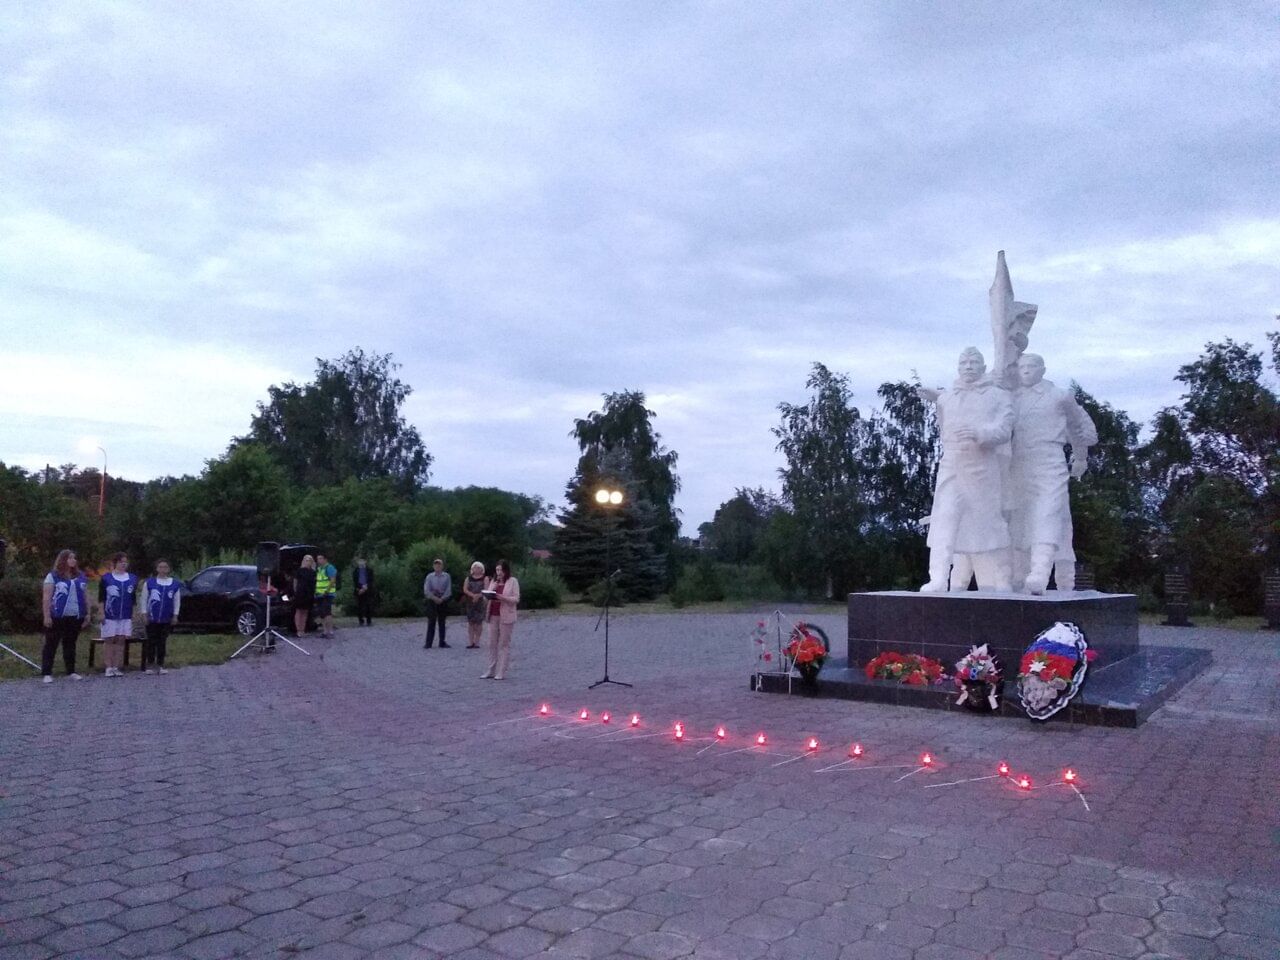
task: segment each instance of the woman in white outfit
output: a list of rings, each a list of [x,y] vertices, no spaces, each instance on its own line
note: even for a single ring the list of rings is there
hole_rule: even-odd
[[[520,591],[518,580],[511,575],[509,562],[504,559],[498,561],[495,567],[495,576],[486,594],[490,600],[488,613],[490,665],[481,678],[504,679],[509,664],[511,636],[516,622]]]

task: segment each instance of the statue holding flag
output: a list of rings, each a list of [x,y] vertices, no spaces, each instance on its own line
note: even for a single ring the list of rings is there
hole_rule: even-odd
[[[1026,351],[1038,306],[1015,300],[1004,253],[1000,250],[989,298],[994,359],[988,376],[979,351],[969,347],[961,357],[959,379],[951,391],[920,389],[921,396],[936,402],[942,450],[929,524],[930,575],[921,592],[967,589],[973,575],[979,588],[1000,591],[1022,588],[1033,594],[1043,593],[1054,570],[1059,591],[1074,589],[1074,556],[1067,479],[1083,475],[1088,448],[1098,442],[1095,427],[1072,393],[1044,380],[1044,360]],[[1072,462],[1069,467],[1064,445],[1071,444]]]

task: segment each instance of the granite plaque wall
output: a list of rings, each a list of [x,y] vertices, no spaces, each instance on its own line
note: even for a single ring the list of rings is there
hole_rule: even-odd
[[[1130,594],[1106,594],[1093,591],[1062,593],[1051,591],[1041,596],[971,592],[927,594],[902,591],[854,593],[848,597],[848,654],[850,667],[860,667],[881,652],[918,653],[940,660],[948,671],[973,645],[985,643],[1001,658],[1007,672],[1015,673],[1023,651],[1038,634],[1058,620],[1074,622],[1083,630],[1091,647],[1098,651],[1103,663],[1114,662],[1138,652],[1138,620],[1137,597]]]

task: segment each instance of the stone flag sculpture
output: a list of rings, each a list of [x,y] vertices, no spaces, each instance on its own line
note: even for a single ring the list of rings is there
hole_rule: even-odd
[[[920,388],[920,396],[935,402],[942,450],[931,514],[921,522],[928,524],[929,578],[921,592],[967,590],[972,577],[980,590],[1044,592],[1052,574],[1060,591],[1074,589],[1074,560],[1067,480],[1084,475],[1088,448],[1098,442],[1095,426],[1071,393],[1044,379],[1044,358],[1025,352],[1039,307],[1015,300],[1004,252],[1000,250],[989,298],[994,352],[990,374],[979,350],[970,346],[961,354],[958,379],[950,390]],[[1066,458],[1065,445],[1071,444],[1071,461]]]

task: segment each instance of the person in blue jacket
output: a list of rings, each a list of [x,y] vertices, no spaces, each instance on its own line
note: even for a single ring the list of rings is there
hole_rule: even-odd
[[[155,566],[155,574],[145,582],[145,597],[144,616],[146,628],[143,650],[143,671],[152,666],[155,674],[168,673],[164,666],[167,649],[167,640],[180,613],[182,582],[173,576],[168,560],[160,559]]]
[[[128,572],[128,556],[124,553],[117,553],[112,558],[112,570],[102,576],[99,581],[98,602],[102,610],[101,637],[103,645],[105,677],[121,677],[126,647],[133,630],[133,612],[139,577]]]
[[[78,681],[83,679],[75,670],[76,646],[80,631],[88,624],[90,610],[86,590],[86,578],[79,569],[77,556],[71,549],[64,549],[58,553],[53,568],[44,580],[42,592],[42,606],[45,637],[42,653],[42,681],[47,684],[52,683],[53,661],[57,647],[61,645],[65,671],[69,679]]]

